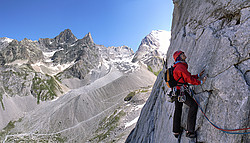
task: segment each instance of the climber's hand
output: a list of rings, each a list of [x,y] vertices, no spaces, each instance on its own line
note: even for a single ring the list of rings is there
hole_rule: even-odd
[[[207,77],[208,76],[204,76],[204,78],[202,80],[203,83],[206,81]]]

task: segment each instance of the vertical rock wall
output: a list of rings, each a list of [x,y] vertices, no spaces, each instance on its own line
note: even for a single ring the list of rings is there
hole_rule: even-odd
[[[176,50],[181,50],[185,52],[189,66],[189,71],[193,74],[198,74],[204,67],[208,76],[207,81],[201,86],[195,86],[195,95],[209,119],[221,128],[230,129],[246,128],[250,126],[250,116],[249,112],[250,106],[250,102],[249,98],[250,92],[250,39],[250,4],[248,0],[172,0],[175,6],[173,14],[172,33],[171,44],[167,52],[168,67],[174,63],[172,56]],[[169,90],[163,81],[163,72],[159,74],[150,97],[142,110],[140,117],[135,128],[128,137],[127,142],[145,142],[156,143],[177,142],[172,133],[172,124],[173,120],[174,104],[167,101],[166,94]],[[209,143],[225,143],[223,142],[238,143],[242,142],[245,143],[250,142],[249,134],[243,135],[225,133],[216,129],[209,124],[200,111],[198,111],[196,128],[198,133],[198,141]],[[188,107],[184,106],[181,126],[186,127],[186,122]],[[190,140],[183,135],[182,142],[185,143]]]

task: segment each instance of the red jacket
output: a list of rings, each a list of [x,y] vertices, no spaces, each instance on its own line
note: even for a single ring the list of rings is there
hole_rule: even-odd
[[[192,73],[188,72],[187,68],[188,70],[188,64],[185,62],[177,62],[174,66],[175,68],[173,72],[173,76],[176,81],[179,79],[181,80],[177,81],[183,83],[188,83],[194,85],[200,85],[201,83],[201,81],[197,80],[199,78],[197,73],[197,75],[192,75],[190,74]],[[177,89],[180,89],[179,85],[178,87],[177,85]]]

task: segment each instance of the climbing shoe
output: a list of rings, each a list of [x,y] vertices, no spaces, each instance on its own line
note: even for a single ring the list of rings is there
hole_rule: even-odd
[[[187,132],[186,135],[186,137],[192,138],[196,138],[197,136],[196,132]]]
[[[179,132],[178,133],[174,133],[174,135],[176,138],[180,138],[182,134],[184,129],[181,127]]]
[[[178,138],[180,134],[181,133],[174,133],[175,138]]]

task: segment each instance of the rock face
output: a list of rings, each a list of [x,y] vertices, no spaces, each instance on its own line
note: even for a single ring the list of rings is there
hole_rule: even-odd
[[[95,45],[90,35],[91,34],[87,34],[83,39],[81,39],[76,42],[71,46],[67,48],[64,48],[64,50],[57,51],[53,56],[52,58],[53,62],[63,64],[74,62],[76,63],[71,67],[62,73],[64,76],[70,76],[82,79],[86,76],[86,74],[90,72],[90,70],[98,66],[100,58],[99,51],[99,50]]]
[[[9,45],[9,44],[13,39],[8,38],[6,37],[2,37],[4,38],[0,38],[0,49],[4,48]]]
[[[196,97],[208,118],[215,124],[224,129],[231,129],[246,128],[250,126],[249,114],[250,108],[249,104],[250,86],[249,82],[250,78],[250,52],[249,38],[250,22],[249,16],[250,14],[250,4],[247,0],[226,1],[222,0],[216,1],[188,0],[190,1],[174,0],[175,9],[174,7],[171,43],[167,55],[168,68],[174,62],[172,56],[176,50],[183,50],[187,56],[187,62],[189,65],[189,71],[193,74],[198,74],[204,67],[208,78],[204,85],[195,86]],[[164,71],[162,71],[157,78],[150,96],[147,102],[143,108],[139,119],[136,126],[127,139],[127,142],[153,142],[157,143],[176,142],[172,132],[172,127],[174,108],[174,104],[167,101],[167,92],[171,91],[169,90],[164,82]],[[224,142],[237,143],[242,142],[246,143],[250,142],[249,138],[249,134],[228,134],[218,130],[211,126],[200,111],[198,110],[196,127],[198,134],[198,142],[211,142],[215,143]],[[186,120],[188,111],[188,107],[184,106],[181,126],[186,128]],[[189,139],[182,135],[182,143],[188,143]],[[247,132],[245,131],[238,131],[241,133]]]
[[[136,52],[134,57],[132,61],[135,62],[140,61],[148,66],[149,70],[156,73],[160,71],[162,69],[163,65],[163,59],[167,52],[169,44],[170,34],[168,31],[160,30],[154,30],[142,40],[137,52]]]
[[[53,50],[58,49],[61,47],[59,46],[65,47],[67,46],[62,46],[66,44],[68,46],[77,41],[77,39],[73,34],[70,29],[67,29],[65,30],[59,34],[59,35],[52,39],[46,38],[45,39],[41,38],[40,38],[38,42],[44,47],[48,48],[49,50]]]
[[[0,60],[1,65],[7,64],[13,62],[17,60],[21,60],[26,61],[29,63],[34,63],[38,61],[43,59],[43,55],[41,50],[38,47],[38,43],[27,39],[25,39],[19,42],[16,40],[14,40],[7,46],[2,49],[1,48],[0,56],[1,62]]]

